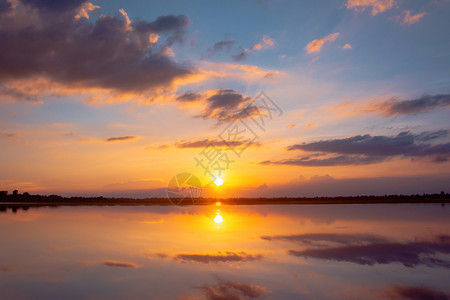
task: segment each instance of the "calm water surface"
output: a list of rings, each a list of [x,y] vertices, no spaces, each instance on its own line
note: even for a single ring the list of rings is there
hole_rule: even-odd
[[[14,213],[10,210],[0,213],[0,299],[229,299],[233,300],[246,299],[448,299],[450,291],[450,207],[438,205],[403,205],[252,206],[128,207],[82,207],[32,208]]]

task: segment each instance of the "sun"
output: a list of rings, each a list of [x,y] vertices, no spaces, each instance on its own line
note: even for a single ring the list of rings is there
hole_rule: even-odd
[[[214,219],[214,222],[218,224],[222,223],[223,221],[223,217],[219,214],[217,214]]]
[[[222,186],[224,182],[225,181],[221,178],[217,177],[212,181],[217,185],[215,186]]]

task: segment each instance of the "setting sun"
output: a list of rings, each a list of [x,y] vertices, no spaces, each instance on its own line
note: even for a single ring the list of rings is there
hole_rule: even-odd
[[[216,185],[217,186],[222,186],[224,182],[225,181],[221,178],[218,177],[213,180],[213,181]]]

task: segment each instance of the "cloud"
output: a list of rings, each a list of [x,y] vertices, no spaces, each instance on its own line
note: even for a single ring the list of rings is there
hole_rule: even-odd
[[[390,286],[388,290],[383,292],[381,295],[384,298],[402,300],[400,299],[411,300],[445,300],[450,299],[450,296],[446,293],[441,291],[418,286],[394,285]]]
[[[307,44],[307,45],[305,48],[307,52],[307,54],[316,53],[320,52],[323,46],[326,42],[331,42],[337,39],[337,37],[341,34],[339,33],[332,33],[320,39],[316,39]]]
[[[25,89],[19,89],[14,87],[1,85],[0,83],[0,96],[4,99],[10,101],[28,101],[34,104],[42,104],[43,102],[39,98],[33,91],[29,91]]]
[[[447,162],[450,151],[450,142],[438,144],[431,144],[426,142],[441,138],[448,137],[448,130],[442,130],[433,132],[423,132],[419,134],[413,134],[407,131],[402,132],[395,136],[371,136],[370,134],[353,136],[348,138],[325,140],[307,143],[291,145],[287,147],[288,152],[298,150],[315,153],[310,155],[277,161],[263,161],[261,164],[312,166],[362,165],[381,162],[396,157],[434,157],[434,162]],[[329,154],[337,155],[329,157]]]
[[[351,44],[347,44],[349,43],[345,44],[342,48],[347,50],[352,49],[352,48]]]
[[[367,8],[371,8],[373,12],[371,12],[373,16],[377,15],[377,14],[393,8],[396,2],[393,0],[347,0],[346,7],[349,9],[353,9],[357,11],[362,11],[366,9]]]
[[[266,35],[264,35],[259,43],[253,45],[252,47],[248,48],[244,48],[240,50],[237,54],[233,55],[233,60],[236,61],[241,61],[247,58],[247,54],[264,49],[272,48],[275,44],[275,43],[272,38]]]
[[[347,102],[341,105],[336,106],[332,108],[332,111],[340,113],[347,116],[358,115],[370,113],[376,113],[385,116],[414,115],[430,111],[439,108],[443,108],[450,105],[450,94],[446,94],[426,95],[426,94],[420,97],[411,99],[401,100],[396,97],[391,98],[382,102],[370,102],[362,104]]]
[[[313,158],[312,156],[304,156],[291,159],[287,159],[276,161],[267,160],[260,163],[260,164],[265,165],[281,165],[304,166],[312,167],[331,166],[359,165],[366,165],[378,163],[385,161],[388,158],[382,157],[372,157],[352,155],[339,155],[341,156]]]
[[[260,115],[262,112],[255,105],[251,105],[255,99],[240,93],[233,89],[219,89],[215,90],[210,90],[199,93],[187,92],[177,97],[175,101],[182,102],[192,102],[201,101],[204,108],[202,112],[195,117],[200,117],[206,119],[215,119],[221,122],[228,122],[237,119],[244,119],[256,115]]]
[[[0,138],[12,138],[17,136],[17,133],[5,132],[1,132],[0,130]]]
[[[389,264],[392,263],[400,263],[407,267],[412,268],[419,265],[425,265],[431,267],[442,267],[450,270],[450,263],[449,261],[434,257],[434,255],[439,253],[448,255],[450,252],[450,236],[446,235],[435,236],[433,241],[415,241],[403,243],[394,241],[386,242],[377,242],[361,245],[356,244],[343,246],[320,248],[312,248],[301,250],[289,250],[288,253],[294,256],[327,260],[350,262],[362,265]]]
[[[113,261],[104,261],[102,264],[106,266],[112,267],[129,268],[138,268],[139,266],[135,264],[127,262]]]
[[[395,136],[371,136],[370,134],[353,136],[348,138],[339,139],[325,140],[288,146],[287,150],[291,151],[295,150],[312,151],[331,153],[348,154],[380,155],[382,156],[401,155],[425,155],[433,152],[434,147],[427,144],[417,144],[416,141],[427,141],[447,136],[449,132],[446,130],[431,132],[423,132],[419,134],[413,134],[407,131],[402,132]]]
[[[120,136],[118,137],[111,137],[106,139],[107,142],[111,142],[124,141],[135,139],[138,137],[136,136]]]
[[[222,140],[218,140],[202,139],[203,140],[185,141],[178,142],[174,145],[178,148],[202,148],[206,147],[210,145],[214,145],[216,147],[238,147],[244,145],[249,142],[241,141],[228,141],[226,142]],[[261,142],[256,142],[251,145],[252,146],[261,146]]]
[[[256,285],[252,285],[240,282],[234,281],[227,281],[225,282],[220,282],[215,285],[206,285],[199,287],[206,299],[213,300],[233,300],[256,299],[261,297],[265,294],[269,292],[266,288]]]
[[[219,53],[225,50],[226,51],[230,51],[235,42],[234,39],[232,39],[228,40],[220,41],[214,44],[212,48],[208,49],[202,56],[202,59],[206,59],[211,57],[218,53]]]
[[[142,179],[140,180],[130,181],[115,183],[105,185],[104,188],[110,190],[108,191],[117,190],[123,190],[138,189],[142,189],[142,190],[155,188],[162,187],[164,181],[160,179]]]
[[[450,94],[439,94],[435,95],[425,95],[419,98],[407,100],[397,100],[396,98],[386,101],[378,106],[377,109],[383,114],[388,116],[405,114],[408,115],[424,112],[441,107],[445,107],[450,105]]]
[[[93,5],[93,4],[88,2],[84,2],[79,9],[77,14],[75,16],[76,19],[80,18],[84,18],[89,19],[89,12],[100,8],[100,6]],[[123,12],[123,9],[122,10]]]
[[[218,63],[203,61],[201,64],[202,69],[199,69],[199,73],[206,77],[211,78],[222,79],[241,80],[249,83],[260,82],[263,80],[263,82],[267,82],[266,79],[268,79],[267,75],[269,74],[271,80],[274,76],[287,75],[277,70],[263,69],[253,65],[238,64],[222,63]]]
[[[411,15],[411,10],[406,10],[401,15],[397,17],[397,20],[399,20],[401,24],[406,25],[411,25],[417,22],[428,13],[424,12],[413,15]]]
[[[247,102],[251,101],[254,98],[244,96],[236,91],[231,89],[222,89],[217,91],[217,93],[211,96],[206,99],[207,107],[201,115],[202,117],[207,118],[225,119],[229,117],[229,113],[232,112],[241,107]]]
[[[172,87],[175,81],[195,76],[196,69],[191,66],[177,62],[166,55],[168,47],[175,43],[182,43],[185,30],[189,22],[188,18],[182,15],[173,15],[161,16],[151,22],[143,20],[132,22],[124,10],[115,15],[101,15],[92,21],[87,19],[88,13],[95,8],[85,1],[57,1],[17,0],[15,8],[2,5],[0,21],[1,32],[0,37],[0,81],[4,94],[14,82],[43,78],[50,84],[56,84],[63,89],[96,91],[100,90],[118,94],[130,93],[136,95],[153,92],[158,89]],[[156,36],[164,37],[155,44]],[[43,93],[48,90],[44,88],[37,92]],[[17,99],[24,98],[21,94]],[[33,49],[25,52],[24,49]]]
[[[190,91],[183,93],[176,97],[176,101],[181,102],[194,102],[202,99],[203,97],[204,96],[200,93],[192,92],[193,91]]]
[[[260,254],[249,254],[243,251],[236,252],[228,251],[222,252],[220,251],[216,253],[183,253],[175,255],[174,258],[179,261],[188,262],[195,262],[208,264],[212,263],[233,262],[246,262],[260,260],[264,257]]]
[[[12,4],[7,0],[0,0],[0,13],[9,12],[12,8]]]

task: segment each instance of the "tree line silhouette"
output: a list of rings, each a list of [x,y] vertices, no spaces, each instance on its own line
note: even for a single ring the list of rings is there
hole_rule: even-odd
[[[266,198],[199,198],[195,205],[205,205],[214,204],[218,201],[225,205],[252,205],[303,204],[357,204],[398,203],[440,203],[443,205],[450,203],[450,194],[442,191],[440,193],[430,194],[370,196],[365,195],[355,196],[319,197],[288,197]],[[125,206],[136,205],[172,205],[168,198],[149,198],[139,199],[131,198],[99,197],[65,197],[57,195],[33,195],[26,192],[20,194],[17,189],[10,194],[6,191],[0,191],[0,212],[6,212],[8,208],[15,212],[20,209],[26,210],[30,207],[37,207],[48,206],[52,207],[65,206],[84,206],[88,205],[103,206],[121,205]],[[192,201],[182,201],[179,205],[192,205]]]

